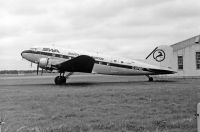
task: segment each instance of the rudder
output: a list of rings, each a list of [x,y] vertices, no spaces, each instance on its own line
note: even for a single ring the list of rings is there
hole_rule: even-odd
[[[156,47],[146,58],[146,62],[152,65],[155,65],[160,67],[161,68],[167,68],[172,69],[172,64],[173,52],[173,48],[169,46],[165,45],[163,45]]]

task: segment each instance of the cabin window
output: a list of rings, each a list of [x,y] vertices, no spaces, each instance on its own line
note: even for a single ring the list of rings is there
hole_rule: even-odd
[[[178,70],[183,70],[183,56],[178,56]]]
[[[107,63],[106,62],[102,62],[102,65],[107,65]]]
[[[200,69],[200,52],[196,52],[196,69]]]
[[[43,48],[43,51],[49,51],[51,49],[47,48]]]
[[[55,49],[52,51],[55,52],[60,53],[59,50]]]
[[[54,54],[56,55],[54,56],[59,58],[61,56],[58,54]]]
[[[64,54],[63,58],[68,59],[69,59],[67,55],[66,57]]]

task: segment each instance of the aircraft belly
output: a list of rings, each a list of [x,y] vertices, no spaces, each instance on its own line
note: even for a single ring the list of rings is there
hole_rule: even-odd
[[[115,67],[111,67],[111,69],[110,74],[113,75],[144,75],[151,74],[149,72],[136,70],[132,69],[121,68]]]
[[[105,65],[95,64],[93,68],[93,73],[103,74],[112,75],[148,75],[153,73],[146,71],[142,71],[131,69],[117,67],[109,66]]]

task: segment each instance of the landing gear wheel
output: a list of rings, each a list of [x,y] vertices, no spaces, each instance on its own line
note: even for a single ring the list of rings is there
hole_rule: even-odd
[[[62,76],[57,76],[54,81],[55,81],[56,86],[57,85],[61,85],[66,83],[66,77]]]
[[[153,77],[149,77],[149,81],[152,82],[153,81]]]

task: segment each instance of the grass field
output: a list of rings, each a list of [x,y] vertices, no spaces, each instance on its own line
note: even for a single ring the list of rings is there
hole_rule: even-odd
[[[12,132],[22,129],[32,131],[37,128],[40,131],[53,131],[51,132],[71,131],[112,132],[133,132],[197,132],[196,119],[193,118],[196,111],[196,106],[199,101],[200,103],[200,79],[163,79],[152,82],[148,82],[145,77],[123,77],[101,76],[76,76],[69,79],[67,84],[63,86],[55,86],[52,77],[14,78],[0,78],[0,110],[6,117],[3,129]]]

